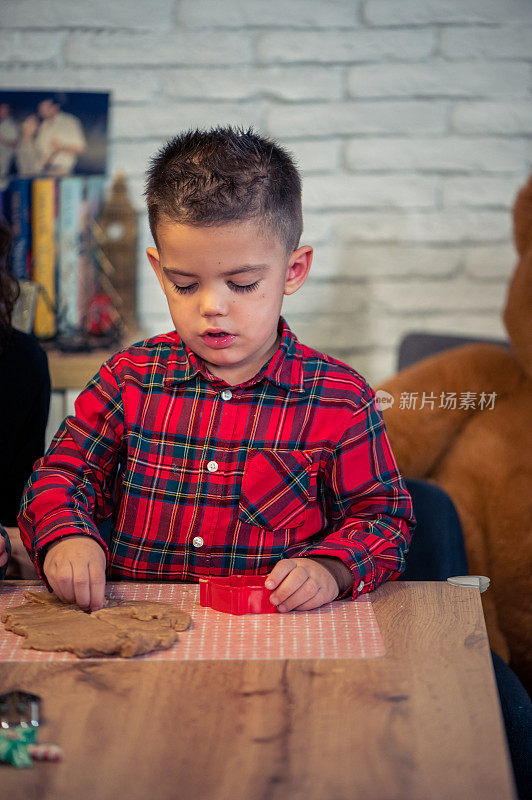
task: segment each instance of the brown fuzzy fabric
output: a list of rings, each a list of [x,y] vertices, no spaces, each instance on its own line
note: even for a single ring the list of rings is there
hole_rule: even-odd
[[[380,384],[376,389],[385,389],[395,397],[394,405],[383,412],[389,437],[401,472],[407,477],[428,479],[442,487],[454,501],[463,529],[471,573],[491,577],[491,587],[482,597],[491,647],[512,666],[528,689],[532,690],[532,176],[518,193],[514,206],[514,236],[519,259],[509,287],[503,316],[512,346],[511,350],[487,344],[467,345],[424,359]],[[438,408],[440,392],[477,392],[474,409],[452,411]],[[434,409],[401,410],[399,400],[401,392],[418,392],[420,399],[423,391],[436,395]],[[477,406],[480,392],[496,392],[494,407],[482,410]]]

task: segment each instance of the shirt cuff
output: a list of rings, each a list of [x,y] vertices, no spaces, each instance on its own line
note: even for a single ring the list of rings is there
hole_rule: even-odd
[[[351,573],[353,579],[349,587],[344,591],[340,593],[337,599],[343,599],[348,597],[354,600],[361,594],[372,592],[384,578],[380,577],[372,555],[361,542],[349,542],[349,548],[341,542],[341,546],[336,546],[332,543],[327,542],[305,548],[298,552],[292,552],[296,548],[291,548],[282,555],[287,558],[323,558],[328,557],[332,559],[341,561]]]
[[[336,599],[340,598],[350,592],[354,583],[354,578],[352,572],[342,560],[334,556],[316,556],[312,555],[307,557],[311,560],[318,562],[328,570],[334,578],[338,586],[339,592]]]

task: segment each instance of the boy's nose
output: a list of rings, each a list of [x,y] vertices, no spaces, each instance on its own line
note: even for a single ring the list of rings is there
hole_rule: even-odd
[[[200,300],[200,313],[204,316],[210,316],[223,314],[227,313],[226,304],[220,296],[220,295],[213,291],[202,293]]]

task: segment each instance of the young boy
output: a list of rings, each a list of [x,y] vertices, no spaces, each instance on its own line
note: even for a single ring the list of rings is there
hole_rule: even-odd
[[[313,609],[340,597],[357,596],[400,574],[415,521],[409,495],[398,472],[373,390],[356,370],[299,342],[280,313],[284,297],[301,288],[312,264],[312,247],[298,245],[302,231],[301,186],[298,171],[287,152],[270,140],[241,129],[219,127],[210,131],[188,131],[169,142],[152,161],[145,190],[154,245],[146,253],[165,295],[175,330],[131,346],[111,357],[77,398],[74,415],[63,422],[46,455],[36,463],[22,502],[19,523],[24,542],[43,580],[62,600],[95,610],[104,603],[105,579],[197,581],[202,575],[269,574],[267,584],[280,611]],[[111,517],[110,541],[100,535],[97,525]]]

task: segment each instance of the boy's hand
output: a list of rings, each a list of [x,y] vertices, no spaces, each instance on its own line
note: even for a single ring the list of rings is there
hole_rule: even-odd
[[[291,558],[278,561],[268,576],[265,585],[267,589],[275,589],[270,598],[271,602],[276,605],[279,611],[306,610],[317,608],[334,600],[339,595],[339,587],[331,572],[319,563],[308,558]]]
[[[105,596],[105,580],[106,558],[104,551],[95,540],[85,535],[78,536],[73,535],[53,543],[48,547],[44,561],[43,569],[50,585],[60,600],[66,603],[75,603],[82,609],[95,611],[103,607]]]

